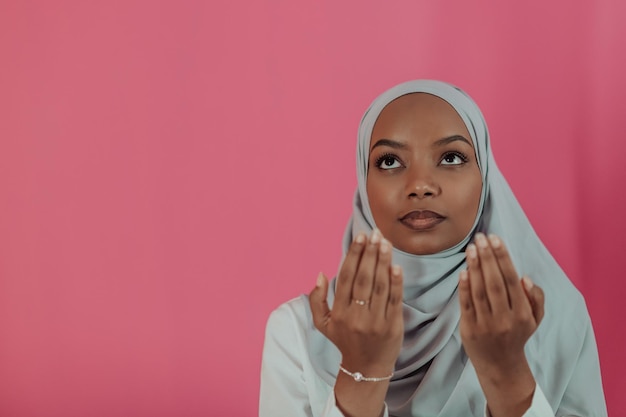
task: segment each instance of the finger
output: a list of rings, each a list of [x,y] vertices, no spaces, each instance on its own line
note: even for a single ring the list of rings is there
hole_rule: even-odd
[[[389,297],[390,276],[391,264],[391,244],[384,238],[379,245],[378,261],[376,266],[371,299],[371,311],[375,314],[376,318],[384,320],[386,307]]]
[[[525,277],[521,280],[523,281],[525,291],[531,306],[534,318],[538,327],[544,316],[544,308],[545,298],[543,290],[539,286],[535,285],[529,277]]]
[[[357,270],[352,289],[352,301],[359,300],[369,303],[370,301],[375,271],[378,258],[379,246],[382,239],[382,235],[378,229],[375,229],[370,236],[365,248],[359,264]]]
[[[527,305],[526,297],[520,282],[519,276],[514,266],[506,247],[500,238],[494,234],[489,235],[489,241],[504,281],[508,293],[511,309],[514,309],[518,306]]]
[[[491,247],[485,235],[481,233],[477,233],[475,239],[478,254],[487,297],[493,315],[499,315],[510,310],[509,298],[506,286],[501,272],[495,256]]]
[[[475,322],[476,318],[476,313],[472,301],[472,296],[470,287],[469,274],[467,270],[460,271],[458,288],[459,294],[459,299],[462,319],[470,320],[471,322]]]
[[[466,250],[466,256],[468,269],[470,293],[472,297],[472,304],[474,308],[477,322],[490,315],[490,307],[483,279],[477,250],[475,244],[469,244]]]
[[[317,278],[316,286],[309,295],[309,302],[315,327],[323,333],[326,334],[326,327],[330,319],[330,310],[327,303],[328,281],[324,274],[320,272]]]
[[[335,306],[340,307],[345,307],[350,306],[352,294],[352,289],[356,272],[362,256],[366,243],[366,237],[364,233],[359,233],[351,244],[339,272],[337,280],[335,299]]]
[[[401,267],[397,265],[391,266],[391,272],[388,303],[386,309],[386,319],[392,319],[398,317],[402,318],[403,294],[403,272]]]

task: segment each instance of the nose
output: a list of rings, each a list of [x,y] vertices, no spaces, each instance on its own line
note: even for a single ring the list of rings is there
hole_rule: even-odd
[[[413,198],[422,199],[439,195],[441,193],[441,189],[434,177],[432,172],[427,167],[413,167],[409,170],[408,180],[406,186],[406,194],[409,199]]]

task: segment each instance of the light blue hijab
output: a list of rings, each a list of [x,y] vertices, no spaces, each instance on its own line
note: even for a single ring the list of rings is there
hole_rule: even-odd
[[[484,416],[485,400],[474,370],[463,348],[459,332],[460,311],[457,290],[459,272],[466,267],[464,249],[477,231],[498,234],[506,244],[519,274],[529,275],[545,292],[545,318],[525,347],[527,357],[534,376],[557,416],[572,415],[588,417],[607,415],[605,405],[596,346],[589,316],[583,299],[539,239],[497,166],[491,152],[487,127],[481,112],[473,100],[459,88],[439,81],[419,80],[404,83],[390,89],[375,99],[363,116],[358,132],[357,163],[358,188],[354,198],[352,216],[345,233],[343,243],[344,255],[355,235],[361,232],[370,233],[375,226],[366,191],[366,183],[371,135],[377,118],[386,105],[401,96],[413,93],[428,93],[447,101],[462,118],[471,136],[482,176],[483,185],[478,214],[471,232],[454,247],[433,255],[414,255],[393,249],[393,262],[402,266],[404,273],[404,315],[405,331],[403,345],[386,399],[391,416]],[[335,354],[324,354],[334,349],[323,336],[312,327],[309,339],[311,358],[321,376],[331,383],[335,379],[337,367]],[[330,285],[329,304],[334,300],[334,285]]]

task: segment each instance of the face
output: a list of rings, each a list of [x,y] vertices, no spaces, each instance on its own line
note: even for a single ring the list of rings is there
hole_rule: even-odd
[[[482,190],[482,179],[469,133],[463,121],[450,104],[435,96],[423,93],[415,93],[402,96],[388,104],[378,117],[372,133],[368,165],[367,186],[370,207],[376,224],[386,238],[397,248],[408,253],[424,255],[436,253],[454,246],[465,238],[470,231],[476,218]]]

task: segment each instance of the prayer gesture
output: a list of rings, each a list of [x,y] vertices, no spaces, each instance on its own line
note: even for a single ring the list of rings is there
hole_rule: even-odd
[[[530,406],[535,386],[535,381],[526,359],[524,348],[527,341],[540,324],[544,313],[544,302],[543,291],[526,277],[521,282],[502,240],[494,235],[486,236],[479,232],[475,239],[475,244],[470,244],[466,250],[468,270],[461,272],[459,286],[459,297],[461,305],[461,315],[460,330],[464,348],[476,370],[478,378],[486,397],[489,408],[493,417],[505,416],[521,416]]]
[[[333,307],[331,311],[326,302],[328,287],[327,280],[321,273],[316,288],[310,293],[310,305],[315,326],[330,340],[335,344],[342,354],[342,363],[346,370],[360,373],[366,377],[382,377],[391,374],[400,351],[403,336],[402,299],[402,273],[400,267],[391,267],[391,258],[392,246],[381,234],[379,230],[374,230],[368,240],[364,234],[359,234],[352,243],[339,272]]]

